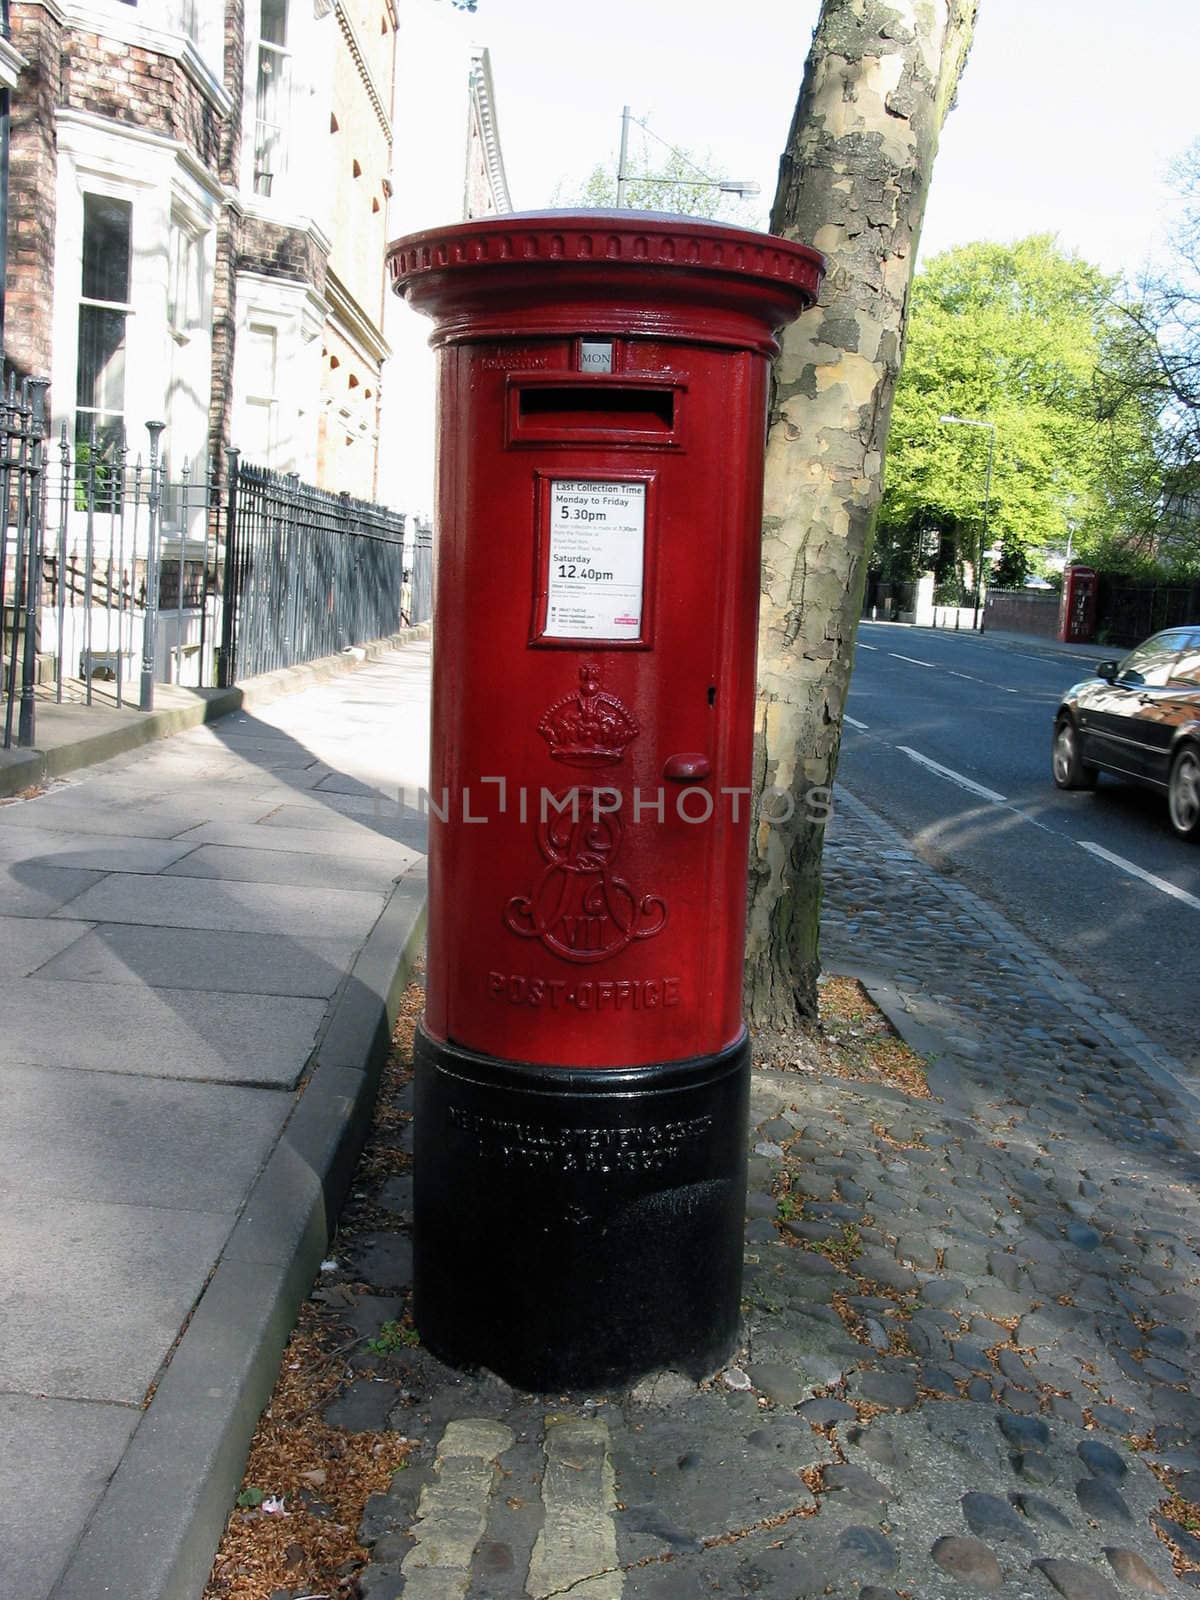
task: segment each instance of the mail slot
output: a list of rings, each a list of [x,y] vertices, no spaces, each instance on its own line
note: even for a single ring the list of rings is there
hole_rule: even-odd
[[[736,1342],[742,1253],[749,1049],[741,1011],[766,402],[776,330],[816,300],[822,257],[800,244],[711,223],[623,211],[492,218],[400,240],[388,252],[395,289],[431,318],[440,368],[427,1000],[417,1044],[415,1163],[415,1318],[424,1342],[451,1363],[484,1366],[526,1389],[606,1385],[663,1365],[710,1373]]]
[[[510,442],[577,443],[585,439],[598,443],[636,443],[677,442],[677,390],[662,383],[606,383],[602,378],[592,378],[583,384],[568,384],[558,379],[545,382],[515,381],[510,386]]]

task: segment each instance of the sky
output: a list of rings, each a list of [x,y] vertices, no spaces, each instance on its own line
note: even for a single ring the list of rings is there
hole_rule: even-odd
[[[1035,231],[1055,232],[1061,243],[1111,272],[1132,273],[1161,243],[1170,208],[1167,168],[1200,134],[1200,7],[1195,0],[981,0],[975,44],[940,144],[921,245],[922,257],[978,238],[1013,239]],[[710,157],[722,174],[759,182],[763,195],[738,220],[764,227],[818,7],[813,0],[480,0],[475,15],[461,14],[456,24],[490,51],[502,145],[512,197],[518,209],[542,209],[585,179],[596,164],[615,168],[623,104],[669,144]]]
[[[471,43],[489,48],[500,137],[512,200],[518,209],[535,210],[566,203],[599,163],[615,173],[624,104],[666,143],[711,160],[715,174],[756,181],[762,193],[728,220],[765,228],[820,0],[479,0],[475,14],[453,10],[449,0],[408,0],[401,10],[396,118],[398,198],[393,207],[398,233],[457,220],[462,194],[461,76]],[[979,239],[1008,241],[1041,231],[1113,275],[1136,273],[1163,244],[1172,209],[1168,167],[1200,136],[1200,0],[981,0],[975,41],[935,164],[918,259]],[[381,494],[392,503],[421,511],[432,503],[433,407],[415,372],[429,367],[425,321],[396,301],[388,309],[388,336],[411,383],[399,386],[404,413],[390,429],[392,444],[381,460]],[[413,140],[419,159],[405,159],[405,138]],[[442,65],[431,68],[434,41]]]

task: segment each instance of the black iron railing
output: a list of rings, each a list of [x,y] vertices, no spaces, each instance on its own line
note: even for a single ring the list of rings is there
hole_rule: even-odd
[[[12,377],[0,403],[0,637],[3,641],[4,748],[12,747],[15,726],[17,744],[32,747],[35,737],[35,693],[44,524],[42,499],[45,486],[45,409],[46,379],[24,379],[19,388]]]
[[[1121,647],[1135,646],[1151,635],[1166,628],[1200,622],[1200,583],[1161,584],[1155,583],[1131,583],[1100,574],[1097,614],[1097,635],[1106,643]]]
[[[218,682],[226,686],[243,678],[313,660],[394,633],[402,623],[406,518],[378,506],[304,485],[295,474],[281,475],[240,462],[238,451],[230,449],[224,559],[224,610]]]
[[[429,621],[432,617],[433,545],[432,527],[427,523],[414,521],[413,540],[411,551],[410,586],[409,602],[407,608],[406,623],[417,624]]]
[[[55,698],[93,702],[101,684],[106,702],[152,710],[157,681],[201,688],[213,684],[212,641],[220,605],[216,584],[220,497],[217,481],[185,465],[171,478],[163,448],[165,424],[149,421],[143,446],[135,449],[123,434],[107,449],[93,434],[72,444],[64,425],[48,498],[41,650],[55,671]]]
[[[29,379],[0,395],[0,732],[3,746],[34,744],[37,700],[153,708],[156,683],[201,689],[307,661],[382,637],[431,615],[432,532],[400,514],[240,462],[237,451],[227,452],[227,481],[188,468],[169,470],[164,424],[149,422],[140,446],[124,437],[70,439],[65,427],[53,449],[46,437],[45,380]]]

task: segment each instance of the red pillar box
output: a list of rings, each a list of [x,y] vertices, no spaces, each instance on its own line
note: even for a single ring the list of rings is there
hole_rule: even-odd
[[[1072,565],[1065,568],[1059,615],[1059,640],[1066,642],[1090,642],[1094,634],[1098,594],[1098,574],[1094,569],[1081,565]]]
[[[765,410],[775,331],[816,299],[823,262],[814,250],[772,237],[688,219],[623,211],[498,217],[401,239],[388,252],[395,289],[433,320],[441,371],[427,1005],[417,1044],[415,1163],[415,1317],[424,1342],[453,1364],[484,1366],[530,1390],[620,1383],[662,1364],[708,1373],[730,1352],[738,1333],[749,1053],[741,1012]]]

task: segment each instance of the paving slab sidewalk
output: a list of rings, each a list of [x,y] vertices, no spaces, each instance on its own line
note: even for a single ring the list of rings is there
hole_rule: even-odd
[[[67,770],[123,743],[130,752],[53,781],[40,796],[0,804],[0,947],[7,979],[0,993],[0,1588],[4,1600],[171,1600],[198,1595],[296,1307],[308,1288],[354,1164],[393,1014],[420,938],[424,912],[424,824],[400,797],[426,781],[429,644],[419,640],[375,653],[351,671],[300,670],[235,699],[221,720],[162,738],[180,718],[160,719],[158,742],[133,749],[146,734],[130,712],[112,716],[81,753],[47,707],[40,721],[50,759],[11,768],[23,777]]]

